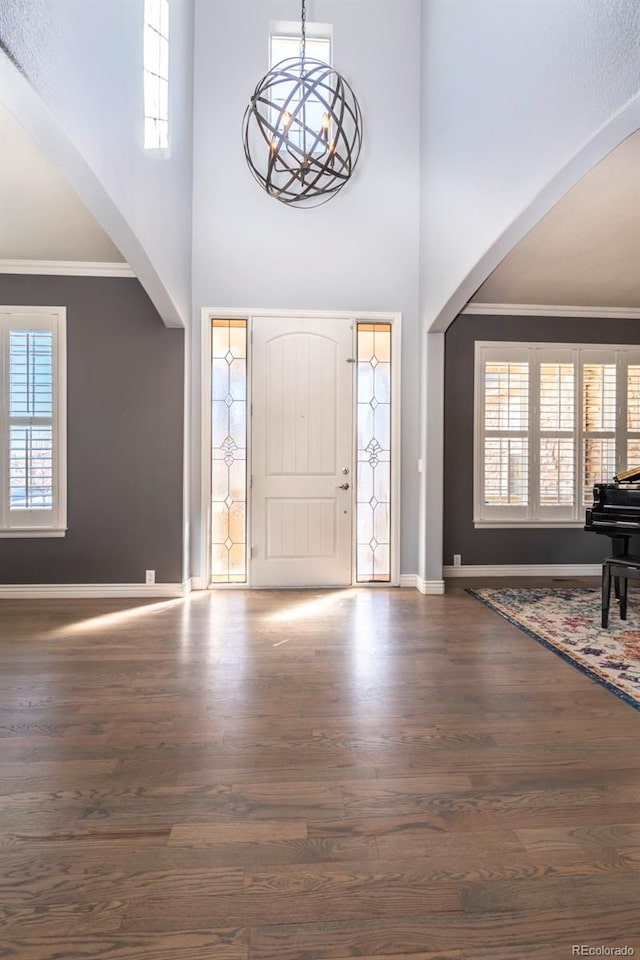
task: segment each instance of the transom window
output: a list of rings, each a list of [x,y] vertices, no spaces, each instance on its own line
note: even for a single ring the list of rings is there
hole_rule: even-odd
[[[13,308],[0,308],[0,463],[4,464],[0,476],[0,536],[62,536],[66,527],[66,439],[65,312],[64,308]]]
[[[300,25],[296,24],[295,28],[297,32],[286,34],[282,31],[273,32],[270,38],[270,67],[272,68],[278,63],[285,59],[292,58],[299,58],[301,54],[301,46]],[[307,32],[305,48],[305,56],[311,59],[319,60],[324,63],[331,64],[331,37],[312,35]],[[307,31],[314,26],[310,24],[307,28]]]
[[[330,134],[327,105],[318,98],[311,96],[307,98],[303,108],[304,116],[300,110],[300,88],[295,79],[281,81],[274,91],[273,127],[282,127],[277,118],[282,114],[289,138],[299,148],[305,150],[304,131],[311,131],[313,137],[316,132],[326,130],[327,140]],[[302,49],[300,22],[280,23],[270,36],[270,68],[274,67],[283,60],[301,57]],[[331,30],[330,25],[308,23],[307,28],[305,46],[305,58],[317,60],[331,66],[332,53]],[[311,151],[315,153],[324,151],[324,142],[320,143]]]
[[[640,463],[640,347],[561,344],[476,343],[475,469],[474,518],[475,525],[577,525],[584,522],[584,511],[591,503],[594,483],[611,481],[615,474]]]
[[[169,23],[169,0],[145,0],[144,9],[144,143],[145,149],[163,149],[168,147],[168,97]]]

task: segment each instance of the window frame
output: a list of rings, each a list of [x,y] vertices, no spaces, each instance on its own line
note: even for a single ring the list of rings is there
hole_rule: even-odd
[[[475,528],[576,528],[584,526],[585,511],[588,506],[583,503],[585,441],[592,434],[584,428],[583,367],[585,363],[616,363],[616,399],[614,439],[615,443],[615,473],[627,469],[627,451],[629,438],[638,439],[640,431],[629,430],[627,417],[628,397],[628,367],[640,364],[640,345],[618,344],[476,341],[474,364],[474,420],[473,523]],[[485,430],[485,363],[495,361],[527,362],[529,366],[529,392],[528,427],[522,434],[528,439],[528,502],[526,506],[492,506],[484,503],[484,444],[487,434]],[[574,501],[571,506],[541,506],[540,501],[539,449],[541,436],[560,434],[560,430],[542,430],[540,426],[540,363],[568,363],[574,364],[574,414],[572,431],[565,434],[574,440],[574,475],[573,479]],[[603,430],[594,435],[605,438],[612,432]]]
[[[52,388],[53,410],[51,418],[52,434],[52,463],[53,507],[47,510],[19,511],[21,523],[13,521],[9,500],[8,470],[0,472],[0,538],[31,538],[64,537],[67,529],[67,376],[66,353],[66,308],[43,306],[4,306],[0,307],[0,439],[1,461],[8,463],[11,418],[10,414],[9,339],[11,331],[24,330],[52,333]]]
[[[271,71],[280,61],[273,60],[273,38],[279,38],[290,40],[297,40],[301,45],[301,26],[300,21],[271,21],[269,25],[267,60]],[[329,41],[329,56],[328,65],[332,67],[333,55],[333,27],[332,23],[312,22],[306,22],[305,30],[307,43],[311,41]]]

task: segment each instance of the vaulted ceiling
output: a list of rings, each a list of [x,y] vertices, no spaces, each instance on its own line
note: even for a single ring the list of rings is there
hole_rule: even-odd
[[[640,307],[640,131],[636,131],[586,174],[510,252],[481,286],[472,299],[477,302],[625,307]]]
[[[119,251],[61,174],[0,102],[0,260],[122,262],[123,258]]]

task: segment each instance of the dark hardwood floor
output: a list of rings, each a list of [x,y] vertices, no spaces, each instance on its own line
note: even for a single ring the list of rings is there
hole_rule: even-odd
[[[576,946],[632,948],[640,958],[640,714],[464,593],[460,580],[442,597],[425,597],[412,590],[387,589],[298,592],[227,591],[168,601],[1,601],[0,612],[0,958],[134,960],[481,960],[569,960]]]

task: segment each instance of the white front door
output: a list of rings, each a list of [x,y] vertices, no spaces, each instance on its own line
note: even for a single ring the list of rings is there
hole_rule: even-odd
[[[251,585],[260,587],[346,586],[352,581],[353,362],[353,327],[349,319],[283,318],[257,318],[253,322],[252,358],[252,398]]]

